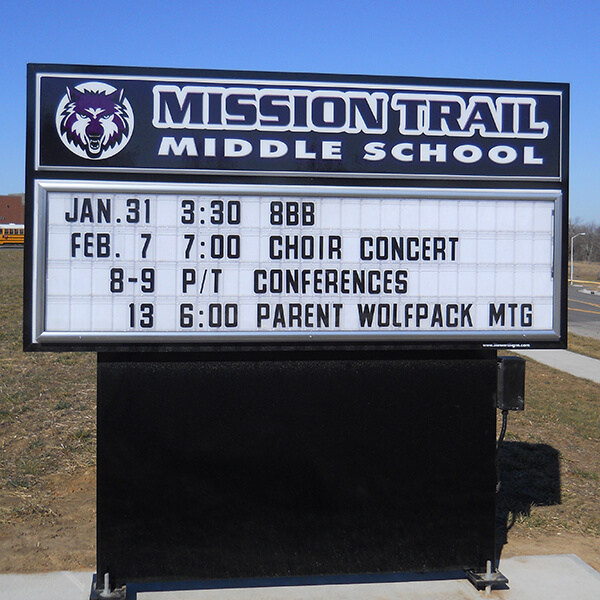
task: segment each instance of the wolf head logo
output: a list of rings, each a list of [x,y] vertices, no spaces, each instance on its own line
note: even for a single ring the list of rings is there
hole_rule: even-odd
[[[67,148],[80,157],[95,160],[108,158],[120,152],[128,142],[133,132],[134,119],[131,105],[124,96],[124,90],[99,82],[89,82],[73,87],[67,87],[66,93],[59,104],[56,115],[56,125],[59,136]]]

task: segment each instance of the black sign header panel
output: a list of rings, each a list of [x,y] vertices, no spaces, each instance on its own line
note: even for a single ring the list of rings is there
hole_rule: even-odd
[[[115,173],[238,174],[396,178],[459,178],[463,179],[560,181],[564,174],[563,122],[565,87],[501,82],[423,80],[337,76],[202,72],[80,67],[53,69],[49,66],[37,71],[37,86],[35,168],[40,171],[74,171]],[[105,128],[101,118],[110,119],[110,127]]]

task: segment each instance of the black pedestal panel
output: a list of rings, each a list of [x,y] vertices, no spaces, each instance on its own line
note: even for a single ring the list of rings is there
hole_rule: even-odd
[[[389,572],[462,568],[485,570],[486,560],[494,560],[495,472],[495,421],[496,353],[479,353],[322,356],[309,355],[209,356],[189,354],[99,354],[98,363],[98,574],[110,573],[112,586],[142,581],[180,579],[209,579]]]

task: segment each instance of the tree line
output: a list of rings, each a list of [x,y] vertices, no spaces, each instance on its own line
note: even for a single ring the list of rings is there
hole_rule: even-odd
[[[571,250],[571,244],[573,244],[573,253],[574,261],[595,262],[600,262],[600,226],[593,222],[583,222],[579,217],[569,223],[569,253]]]

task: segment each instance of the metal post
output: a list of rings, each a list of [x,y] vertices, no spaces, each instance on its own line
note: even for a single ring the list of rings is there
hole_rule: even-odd
[[[574,269],[574,239],[578,237],[579,236],[583,236],[587,234],[584,232],[582,232],[572,236],[571,241],[571,259],[570,264],[571,262],[570,269],[570,283],[571,287],[573,285]]]

